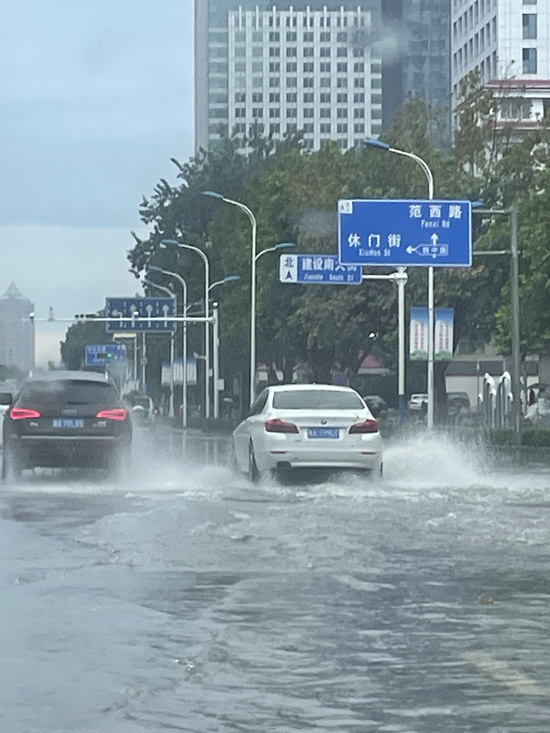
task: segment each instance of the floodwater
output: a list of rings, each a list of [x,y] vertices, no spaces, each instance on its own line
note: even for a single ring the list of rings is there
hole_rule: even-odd
[[[185,464],[144,442],[137,454],[134,475],[123,485],[76,475],[35,475],[2,490],[0,530],[0,653],[0,730],[4,733],[133,733],[155,731],[282,733],[287,731],[421,733],[468,731],[483,733],[548,733],[550,682],[550,469],[543,464],[501,469],[478,451],[422,434],[415,440],[387,448],[384,481],[369,483],[356,477],[282,486],[271,480],[254,486],[215,462],[217,450],[192,448]]]

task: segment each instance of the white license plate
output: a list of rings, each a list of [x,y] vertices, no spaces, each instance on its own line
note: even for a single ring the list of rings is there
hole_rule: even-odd
[[[84,419],[62,418],[57,419],[53,419],[53,428],[77,429],[84,427]]]
[[[308,439],[338,439],[340,434],[339,428],[308,428],[307,435]]]

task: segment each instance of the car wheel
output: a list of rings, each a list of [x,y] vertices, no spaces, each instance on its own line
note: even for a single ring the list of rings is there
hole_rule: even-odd
[[[20,480],[22,471],[21,461],[16,449],[5,443],[2,465],[2,479],[8,481]]]
[[[251,483],[255,483],[259,480],[260,474],[257,465],[255,457],[254,450],[252,442],[250,442],[249,447],[248,470],[247,474],[249,479]]]

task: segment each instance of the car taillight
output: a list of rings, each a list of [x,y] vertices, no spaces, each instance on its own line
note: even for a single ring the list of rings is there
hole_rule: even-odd
[[[289,433],[298,434],[299,432],[298,428],[295,424],[283,421],[279,419],[269,419],[265,424],[265,428],[266,432],[283,433]]]
[[[36,410],[27,408],[13,407],[10,411],[10,417],[15,420],[39,418],[41,413]]]
[[[121,421],[125,420],[127,417],[127,410],[123,408],[117,408],[111,409],[103,410],[97,413],[97,418],[102,419]]]
[[[363,422],[352,425],[349,429],[349,434],[358,434],[375,433],[379,431],[379,427],[377,421],[368,419]]]

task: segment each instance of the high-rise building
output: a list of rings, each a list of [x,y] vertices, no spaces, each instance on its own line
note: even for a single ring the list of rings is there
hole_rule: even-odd
[[[34,311],[34,303],[24,298],[13,282],[8,289],[0,301],[0,365],[19,368],[22,372],[29,372],[34,366],[34,329],[32,321],[29,317]]]
[[[545,115],[550,103],[550,6],[546,0],[460,0],[452,0],[452,87],[455,104],[460,100],[461,82],[471,72],[478,69],[482,83],[494,89],[500,98],[499,115],[502,121],[514,122],[515,126],[527,128],[536,124]]]
[[[306,146],[317,150],[327,139],[337,140],[342,148],[352,147],[367,137],[376,137],[391,124],[394,113],[411,96],[422,96],[432,107],[444,107],[450,120],[450,4],[436,0],[196,0],[195,21],[195,124],[196,148],[208,148],[228,134],[248,132],[251,125],[258,125],[262,131],[277,138],[295,130],[303,130]]]

